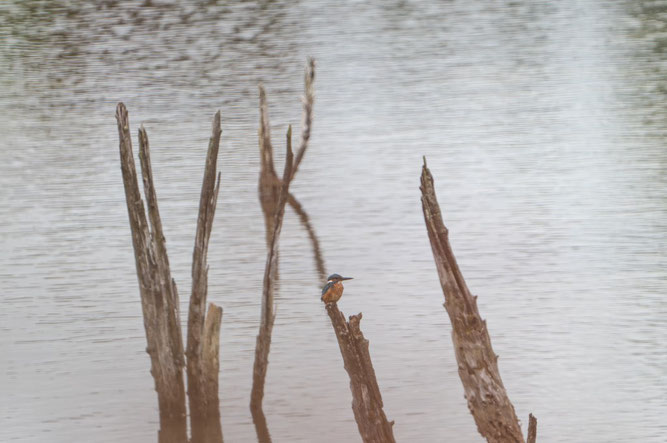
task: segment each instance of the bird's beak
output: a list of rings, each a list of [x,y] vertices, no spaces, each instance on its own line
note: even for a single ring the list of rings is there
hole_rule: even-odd
[[[349,277],[344,277],[340,279],[343,280],[350,280],[354,278]]]

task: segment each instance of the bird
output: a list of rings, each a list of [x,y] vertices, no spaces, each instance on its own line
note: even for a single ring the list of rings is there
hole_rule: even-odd
[[[341,297],[344,289],[342,282],[344,280],[351,280],[351,277],[342,277],[341,275],[334,273],[329,276],[326,283],[322,289],[322,293],[321,300],[326,303],[334,303],[338,301]]]

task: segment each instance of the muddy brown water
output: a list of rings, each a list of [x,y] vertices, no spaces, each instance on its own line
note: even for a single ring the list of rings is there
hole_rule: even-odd
[[[421,214],[418,185],[422,154],[427,156],[460,265],[488,323],[504,382],[524,426],[531,411],[539,418],[538,439],[547,442],[664,442],[667,436],[664,414],[667,407],[667,303],[667,159],[664,103],[667,77],[664,37],[667,7],[651,1],[471,2],[466,1],[310,2],[195,2],[187,6],[158,1],[141,8],[134,2],[7,1],[0,5],[0,284],[3,293],[0,314],[0,440],[9,442],[150,441],[157,435],[157,405],[150,375],[120,170],[114,111],[118,100],[127,104],[134,133],[143,122],[151,140],[154,173],[171,263],[185,309],[190,283],[190,264],[199,194],[211,117],[222,109],[221,190],[209,253],[209,298],[224,308],[221,343],[221,412],[226,442],[255,440],[248,404],[265,255],[264,226],[257,197],[257,82],[266,84],[275,146],[282,148],[287,123],[299,124],[303,67],[308,54],[317,58],[315,119],[312,143],[291,188],[311,217],[329,271],[352,276],[339,306],[347,315],[361,312],[388,418],[394,419],[397,442],[481,442],[463,398],[441,294]],[[320,284],[306,233],[289,209],[281,237],[280,283],[264,408],[274,442],[359,441],[350,405],[348,382],[329,320],[319,300]]]

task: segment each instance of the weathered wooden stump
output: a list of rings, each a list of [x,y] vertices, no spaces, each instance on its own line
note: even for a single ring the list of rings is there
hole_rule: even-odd
[[[475,420],[479,433],[491,443],[523,443],[524,439],[514,410],[501,379],[497,363],[498,357],[493,350],[486,323],[480,316],[476,301],[477,297],[471,295],[459,268],[448,239],[448,230],[444,224],[434,188],[434,180],[424,160],[421,178],[422,208],[430,242],[445,300],[444,307],[449,315],[452,326],[452,336],[459,373],[463,386],[469,409]]]
[[[350,378],[350,388],[353,398],[352,407],[359,431],[364,443],[391,443],[395,442],[393,434],[393,421],[388,421],[384,412],[382,398],[369,352],[369,342],[364,336],[360,328],[361,314],[350,316],[349,321],[345,320],[343,313],[338,309],[337,303],[326,303],[326,309],[329,316],[338,341],[345,368]]]
[[[200,204],[192,267],[193,285],[189,311],[187,352],[184,352],[180,322],[178,294],[175,281],[171,277],[169,263],[153,179],[148,138],[143,126],[139,131],[139,154],[148,214],[148,220],[139,189],[132,149],[128,112],[124,104],[118,103],[116,114],[120,141],[121,166],[138,276],[148,353],[151,359],[151,371],[158,397],[160,424],[158,439],[160,443],[188,443],[183,368],[187,358],[188,394],[191,421],[192,443],[222,443],[218,395],[219,351],[219,338],[222,309],[211,303],[206,316],[207,277],[208,267],[206,258],[219,187],[219,173],[216,180],[216,167],[220,136],[220,112],[216,113],[213,123],[213,134],[210,140]]]

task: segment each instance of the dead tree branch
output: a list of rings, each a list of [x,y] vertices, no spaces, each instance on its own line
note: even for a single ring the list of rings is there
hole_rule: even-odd
[[[475,420],[479,433],[491,443],[525,442],[513,406],[508,397],[500,376],[497,363],[498,357],[493,351],[486,323],[480,316],[476,301],[477,297],[471,295],[456,261],[448,237],[448,230],[444,224],[434,188],[434,182],[425,160],[421,176],[421,188],[423,213],[435,262],[445,299],[444,305],[449,315],[452,326],[452,337],[458,364],[458,370],[464,389],[469,409]]]
[[[260,328],[256,343],[255,357],[253,369],[253,382],[250,407],[253,415],[258,437],[262,441],[271,441],[262,409],[265,381],[268,363],[268,356],[270,349],[272,328],[275,320],[274,297],[275,276],[277,265],[279,237],[283,222],[285,207],[288,197],[293,168],[293,155],[291,143],[291,126],[287,130],[286,156],[281,190],[277,204],[277,210],[273,223],[274,229],[271,235],[271,242],[267,256],[263,283]]]
[[[274,229],[274,224],[280,192],[282,185],[280,178],[276,174],[273,161],[273,149],[270,137],[270,128],[265,89],[261,85],[259,86],[260,110],[259,142],[260,152],[260,174],[258,186],[258,192],[261,206],[264,216],[267,248],[270,246]]]
[[[151,358],[151,370],[158,395],[160,419],[159,443],[187,443],[185,392],[182,369],[185,364],[177,289],[171,274],[153,180],[148,137],[143,126],[139,131],[139,155],[148,214],[147,218],[138,185],[132,150],[128,113],[124,105],[119,103],[116,114],[120,141],[121,166],[132,235],[149,354]],[[218,393],[219,349],[219,338],[222,309],[211,304],[205,317],[208,267],[206,257],[220,183],[220,175],[215,176],[220,136],[220,112],[214,119],[201,194],[192,270],[193,284],[190,301],[187,355],[188,393],[191,421],[192,443],[222,443]]]
[[[315,63],[313,58],[309,58],[304,77],[304,89],[302,121],[300,145],[296,157],[291,179],[295,175],[307,149],[310,138],[312,126],[312,121],[314,98]]]
[[[283,180],[276,175],[273,159],[273,149],[270,136],[270,127],[266,94],[264,87],[259,85],[260,109],[259,141],[260,155],[260,176],[258,186],[258,191],[261,205],[265,220],[267,248],[271,242],[271,236],[273,232],[276,209]],[[304,88],[302,124],[299,149],[296,155],[290,179],[293,179],[307,149],[311,134],[314,99],[315,62],[311,57],[308,61],[304,78]],[[316,235],[306,212],[294,196],[290,194],[288,201],[299,217],[307,231],[313,246],[318,272],[324,275],[324,271],[320,271],[320,263],[324,267]]]
[[[350,316],[348,323],[335,302],[326,304],[326,309],[329,316],[338,341],[345,368],[350,378],[350,388],[353,398],[352,407],[361,437],[364,443],[386,443],[395,442],[393,434],[393,421],[388,421],[383,410],[383,404],[381,394],[377,382],[369,351],[369,341],[364,337],[360,328],[361,314]]]
[[[529,443],[536,443],[537,429],[537,420],[532,414],[529,414],[529,423],[526,442]]]
[[[120,143],[120,152],[121,166],[136,263],[147,343],[147,351],[151,359],[151,373],[154,379],[158,398],[160,417],[159,442],[180,443],[187,441],[185,398],[183,375],[183,347],[178,316],[178,297],[175,283],[171,277],[150,165],[150,153],[147,135],[143,127],[139,133],[141,166],[152,231],[149,227],[143,202],[139,189],[132,148],[128,114],[126,107],[119,102],[116,112]]]
[[[220,115],[219,110],[214,117],[207,155],[205,171],[201,191],[192,265],[192,292],[189,305],[187,343],[186,354],[187,358],[188,392],[192,430],[192,443],[222,442],[222,432],[214,429],[216,425],[220,428],[218,390],[218,363],[204,361],[204,343],[219,343],[219,336],[207,338],[206,333],[219,333],[220,328],[221,314],[216,306],[212,304],[206,316],[206,304],[208,284],[208,273],[207,254],[220,184],[220,173],[216,174],[218,153],[221,134]],[[209,350],[209,358],[218,356],[217,348],[213,353]],[[215,373],[207,373],[206,368],[215,369]],[[213,430],[213,436],[206,433]]]
[[[314,62],[311,58],[306,69],[304,106],[301,137],[299,150],[295,159],[292,151],[291,126],[287,134],[287,153],[282,179],[277,176],[273,161],[273,149],[271,141],[267,99],[263,86],[259,85],[260,111],[260,118],[258,135],[260,154],[260,174],[258,186],[258,193],[265,222],[267,250],[268,249],[263,286],[260,326],[256,344],[250,407],[258,436],[259,442],[269,442],[270,438],[262,406],[272,331],[275,318],[275,311],[273,297],[274,287],[278,279],[278,241],[283,221],[285,204],[289,201],[299,216],[302,223],[306,228],[313,245],[316,263],[321,279],[324,274],[324,266],[317,239],[306,212],[295,198],[289,192],[289,187],[299,165],[303,158],[309,142],[312,124],[312,114],[314,99],[313,85],[314,77]]]
[[[312,246],[314,259],[319,278],[322,282],[326,281],[327,274],[326,273],[326,268],[323,257],[322,257],[318,239],[311,223],[308,215],[298,200],[290,193],[287,201],[299,218],[301,223],[306,230]]]

